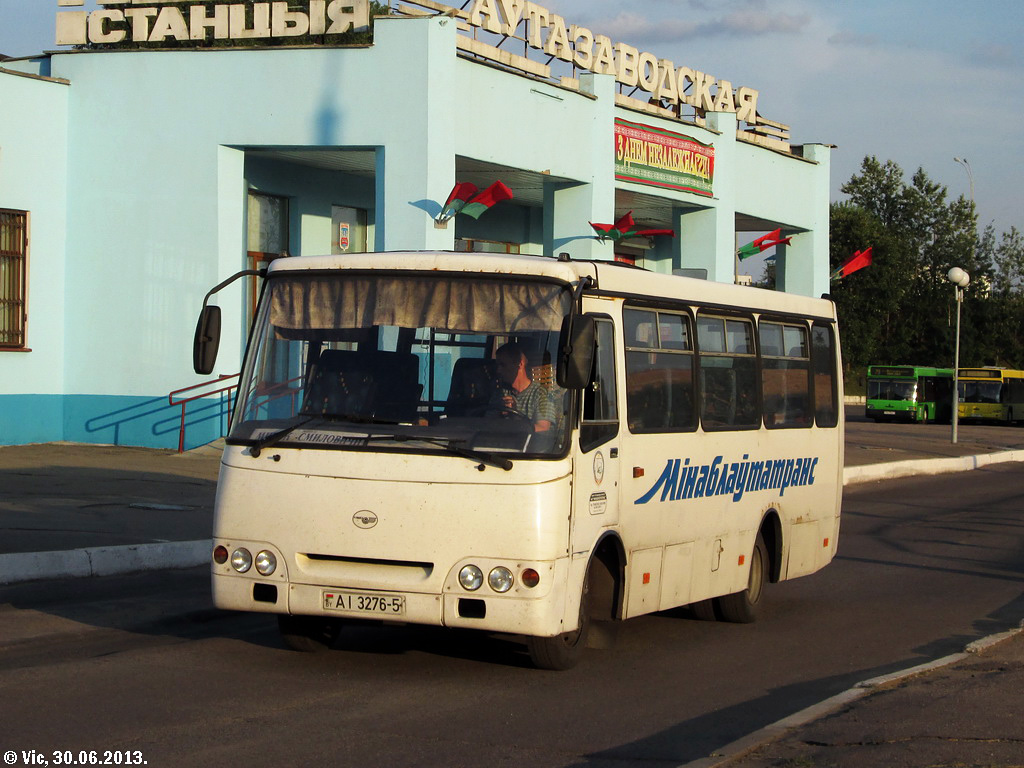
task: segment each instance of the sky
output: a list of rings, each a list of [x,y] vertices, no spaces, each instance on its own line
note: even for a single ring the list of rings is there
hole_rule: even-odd
[[[538,4],[574,23],[662,58],[759,91],[758,109],[764,117],[790,126],[792,143],[836,144],[831,163],[832,201],[842,200],[841,186],[858,172],[866,155],[893,161],[903,169],[907,183],[918,168],[948,189],[951,198],[970,197],[969,171],[953,157],[966,159],[973,177],[980,228],[993,223],[997,233],[1024,227],[1024,51],[1018,39],[1024,28],[1024,0],[639,0],[538,0]],[[0,0],[0,55],[25,56],[56,48],[53,42],[57,0]]]

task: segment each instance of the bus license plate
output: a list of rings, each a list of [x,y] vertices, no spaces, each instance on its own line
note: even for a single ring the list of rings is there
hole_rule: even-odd
[[[322,604],[324,609],[330,611],[364,615],[383,616],[399,616],[405,613],[405,595],[354,592],[331,590],[323,590],[322,595]]]
[[[884,410],[883,415],[895,415],[895,411],[885,411]]]

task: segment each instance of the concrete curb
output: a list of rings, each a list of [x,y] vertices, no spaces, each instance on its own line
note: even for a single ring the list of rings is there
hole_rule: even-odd
[[[149,570],[190,568],[207,563],[210,558],[212,540],[197,540],[193,541],[171,542],[88,548],[58,551],[0,554],[0,585],[5,585],[36,580],[115,575]]]
[[[974,470],[988,465],[1006,462],[1024,461],[1024,450],[1011,450],[987,454],[959,457],[924,459],[855,466],[844,468],[844,486],[884,479],[893,479],[913,475],[932,475]]]
[[[712,755],[683,764],[681,768],[719,768],[745,756],[754,749],[777,740],[787,732],[816,721],[870,694],[875,689],[951,665],[1024,632],[1024,620],[1020,628],[988,636],[968,644],[962,652],[953,654],[891,674],[865,680],[842,692],[747,735],[715,751]]]

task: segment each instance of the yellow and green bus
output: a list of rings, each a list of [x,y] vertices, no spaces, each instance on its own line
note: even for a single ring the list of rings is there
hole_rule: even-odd
[[[1004,368],[985,367],[981,368],[958,368],[958,416],[959,420],[987,421],[1011,423],[1024,420],[1024,371]]]
[[[877,365],[868,367],[866,407],[866,416],[877,421],[893,421],[898,420],[924,423],[933,421],[948,422],[952,415],[953,389],[953,370],[949,369],[910,365],[888,366]]]

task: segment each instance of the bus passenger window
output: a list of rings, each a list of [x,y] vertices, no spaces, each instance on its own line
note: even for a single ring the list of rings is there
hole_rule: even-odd
[[[643,310],[627,308],[623,312],[626,340],[626,393],[629,430],[635,432],[692,431],[696,429],[696,411],[694,406],[693,357],[692,332],[689,316],[681,313],[655,310]]]
[[[815,323],[812,328],[812,361],[814,384],[815,418],[817,426],[829,428],[838,426],[838,411],[836,357],[833,329],[825,324]]]
[[[758,323],[761,348],[763,417],[766,428],[810,427],[814,421],[810,393],[810,357],[807,326],[801,324],[764,321]]]
[[[614,328],[611,322],[599,319],[596,323],[596,349],[592,381],[583,392],[583,417],[580,436],[580,446],[584,453],[614,438],[618,433],[617,391],[615,377]]]
[[[758,390],[756,359],[753,340],[753,324],[750,320],[701,315],[697,318],[701,390],[701,423],[706,430],[752,429],[761,424]]]

